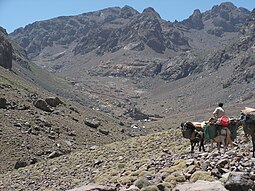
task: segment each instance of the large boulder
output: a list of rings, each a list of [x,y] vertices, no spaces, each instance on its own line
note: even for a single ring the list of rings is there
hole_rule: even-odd
[[[39,99],[34,102],[34,106],[37,107],[37,108],[47,112],[52,112],[53,111],[49,106],[46,101],[42,100],[43,99]]]
[[[249,173],[243,172],[231,172],[229,176],[227,182],[226,180],[225,186],[228,190],[233,191],[244,191],[255,190],[255,184],[253,180],[251,180],[251,177]]]
[[[55,107],[63,102],[57,97],[49,97],[45,99],[46,103],[51,106],[54,107]]]
[[[84,186],[81,186],[83,187],[75,188],[67,191],[90,191],[94,190],[107,191],[116,191],[118,190],[114,187],[99,185],[88,185]]]
[[[186,183],[178,185],[177,186],[175,189],[175,190],[186,191],[196,191],[200,190],[207,191],[227,191],[226,187],[225,189],[224,187],[220,181],[211,181],[213,182],[207,181],[199,180],[194,183]]]

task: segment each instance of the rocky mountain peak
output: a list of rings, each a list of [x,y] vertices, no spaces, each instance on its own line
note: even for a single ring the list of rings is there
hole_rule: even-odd
[[[0,25],[0,32],[1,32],[5,35],[7,36],[8,35],[6,30],[2,27]]]
[[[128,18],[133,16],[134,15],[138,14],[140,13],[131,7],[127,5],[126,5],[121,9],[120,16],[120,17],[124,18]]]
[[[150,16],[155,17],[159,19],[161,19],[160,15],[151,7],[147,7],[149,8],[144,9],[142,14],[144,14]]]
[[[219,5],[214,6],[210,11],[206,11],[203,15],[203,22],[207,24],[208,26],[212,26],[207,30],[209,34],[211,34],[217,36],[221,36],[226,32],[238,32],[243,24],[244,24],[249,16],[250,12],[246,9],[242,8],[237,8],[233,3],[227,2],[228,3],[223,3]]]
[[[192,28],[200,30],[204,28],[204,25],[202,19],[202,14],[199,9],[196,9],[190,17],[182,22],[183,24],[189,28]]]
[[[223,11],[231,12],[232,11],[237,9],[237,8],[233,3],[229,2],[223,2],[225,3],[221,3],[220,5],[213,6],[212,10],[210,10],[214,13],[221,13]]]

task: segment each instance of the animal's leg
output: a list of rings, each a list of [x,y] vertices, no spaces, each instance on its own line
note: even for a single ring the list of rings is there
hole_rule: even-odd
[[[222,143],[224,146],[224,152],[225,154],[228,144],[228,133],[226,129],[225,131],[225,136],[223,136]]]
[[[210,145],[210,152],[212,152],[213,148],[213,140],[210,140],[211,144]]]
[[[200,153],[202,149],[204,153],[205,151],[204,143],[204,139],[203,136],[200,140],[200,145],[199,149]]]
[[[220,153],[221,142],[217,142],[218,153]]]
[[[192,152],[193,154],[195,145],[192,140],[190,141],[191,143],[191,154]]]

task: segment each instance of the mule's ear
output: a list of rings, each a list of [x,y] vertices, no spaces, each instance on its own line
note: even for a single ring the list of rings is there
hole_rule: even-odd
[[[181,123],[181,127],[184,127],[184,123]]]

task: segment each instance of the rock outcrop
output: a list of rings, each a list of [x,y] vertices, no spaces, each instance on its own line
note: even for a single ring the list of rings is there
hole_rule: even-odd
[[[0,66],[1,66],[7,69],[11,69],[12,67],[12,54],[13,48],[11,43],[9,39],[8,40],[7,32],[1,26],[0,29]]]
[[[204,28],[203,19],[202,21],[203,17],[199,9],[196,9],[190,17],[182,22],[185,25],[190,28],[192,28],[200,30]]]

